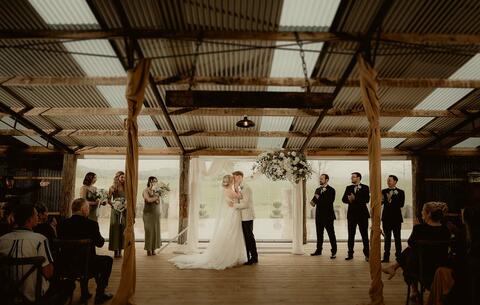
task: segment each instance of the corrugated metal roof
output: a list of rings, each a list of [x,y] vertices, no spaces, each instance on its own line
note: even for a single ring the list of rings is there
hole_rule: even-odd
[[[333,20],[341,0],[327,0],[323,1],[311,0],[305,0],[301,1],[293,0],[284,0],[283,4],[279,30],[282,31],[317,31],[328,30]]]
[[[30,29],[34,28],[39,29],[46,29],[47,26],[43,20],[38,14],[34,8],[25,0],[19,1],[0,1],[0,27],[2,30],[25,29]]]
[[[295,51],[279,49],[275,49],[270,77],[304,77],[304,73],[302,67],[302,63],[298,45],[291,46],[288,46],[288,49],[296,50]],[[307,75],[311,75],[313,69],[317,60],[319,52],[324,44],[322,43],[311,43],[304,46],[304,50],[309,50],[315,52],[305,52],[304,56],[307,70]],[[282,41],[278,41],[277,46],[292,44],[290,42]]]
[[[29,40],[15,41],[10,41],[0,40],[0,62],[3,62],[0,66],[0,75],[23,76],[81,76],[85,75],[83,71],[62,44],[48,44],[33,46],[31,44],[38,44],[38,41]]]
[[[80,143],[86,146],[110,147],[126,147],[127,145],[127,138],[125,137],[91,137],[93,136],[86,137],[81,136],[83,137],[72,136],[71,138],[79,143]]]
[[[478,23],[478,12],[480,9],[480,3],[477,1],[466,0],[446,1],[435,1],[434,6],[431,1],[425,0],[417,0],[413,1],[395,1],[384,21],[382,27],[385,32],[411,32],[427,34],[432,33],[469,33],[474,34],[478,33],[476,29],[470,25]]]
[[[122,0],[121,3],[133,28],[156,28],[174,31],[191,30],[247,30],[251,31],[304,30],[328,30],[340,1],[289,0],[247,1],[200,0],[192,1],[153,1],[149,0],[131,1]],[[0,41],[0,75],[53,76],[124,76],[125,72],[107,40],[71,42],[30,46],[40,41],[26,41]],[[222,52],[218,54],[204,54],[199,56],[196,69],[196,76],[266,77],[273,76],[303,76],[298,51],[290,51],[256,48],[273,46],[275,42],[231,41],[205,41],[200,48],[201,52]],[[442,52],[434,52],[409,45],[382,43],[378,50],[375,66],[380,77],[476,79],[480,77],[480,55],[474,56],[475,46],[462,47],[463,52],[456,52],[460,47]],[[466,34],[478,34],[477,12],[480,8],[479,1],[432,2],[428,0],[396,1],[382,24],[383,32]],[[84,0],[30,0],[16,1],[0,1],[0,29],[88,29],[99,28],[97,21]],[[88,86],[64,87],[41,86],[41,87],[11,87],[31,105],[37,107],[125,107],[124,87],[96,87]],[[480,92],[461,89],[395,88],[380,88],[381,107],[385,109],[458,109],[477,108]],[[191,71],[195,48],[195,41],[163,40],[140,40],[143,53],[149,57],[186,55],[181,57],[157,59],[153,61],[152,71],[155,76],[188,75]],[[346,1],[346,8],[338,13],[335,31],[365,32],[382,2],[378,0]],[[338,79],[350,60],[357,43],[347,42],[330,44],[327,55],[319,66],[319,76]],[[57,125],[66,129],[86,128],[91,129],[123,129],[123,117],[99,116],[82,117],[48,117]],[[179,130],[236,130],[234,123],[242,117],[213,117],[171,116]],[[381,130],[403,130],[400,125],[409,125],[407,129],[412,130],[415,126],[427,131],[447,130],[457,125],[462,119],[407,118],[406,122],[396,118],[381,118]],[[255,148],[259,139],[242,137],[234,138],[218,138],[181,137],[187,147]],[[367,119],[358,117],[327,117],[317,130],[367,130]],[[345,109],[362,109],[359,88],[343,88],[334,103],[334,107]],[[94,1],[93,5],[111,28],[122,28],[112,1]],[[201,84],[193,88],[202,90],[261,91],[268,90],[295,91],[303,88],[272,88],[253,86],[219,86]],[[312,142],[319,147],[335,145],[342,149],[365,144],[365,139],[316,139]],[[293,130],[309,132],[316,118],[299,117],[293,120]],[[141,116],[139,120],[139,129],[155,130],[156,126],[150,118]],[[144,146],[161,147],[163,139],[157,137],[142,139]],[[306,52],[308,74],[312,72],[318,53]],[[0,99],[7,105],[18,107],[23,106],[0,90]],[[407,139],[401,144],[401,148],[426,143],[431,139]],[[110,139],[93,139],[100,145],[122,145],[124,140]],[[258,125],[252,130],[263,130],[270,118],[250,117]],[[149,106],[158,107],[159,103],[148,87],[145,101]],[[31,117],[31,121],[44,129],[53,125],[41,117]],[[157,86],[164,100],[166,89],[187,89],[188,85]],[[301,146],[305,138],[292,138],[287,142],[289,147]],[[169,129],[164,116],[154,118],[162,129]],[[384,139],[382,143],[391,146],[403,139]],[[313,88],[313,92],[332,92],[333,88]],[[122,53],[126,49],[121,39],[117,43]],[[289,130],[288,123],[274,128]],[[283,138],[263,140],[283,143]],[[73,54],[67,52],[89,53],[96,56]],[[70,145],[76,145],[69,139],[62,139]],[[175,145],[174,139],[168,136],[167,141]],[[237,52],[237,48],[253,48]],[[350,75],[357,78],[357,69]],[[305,50],[313,47],[306,43]]]
[[[325,117],[320,124],[317,131],[364,131],[368,130],[368,121],[366,117]],[[294,122],[292,131],[309,132],[316,122],[317,118],[313,117],[297,117]],[[380,123],[381,131],[386,131],[394,125],[400,118],[384,117],[380,117]]]
[[[84,0],[29,0],[30,3],[40,15],[46,23],[50,25],[87,24],[98,24],[93,14]]]
[[[163,29],[180,30],[238,30],[261,31],[271,31],[277,29],[282,5],[282,1],[275,0],[255,1],[257,0],[234,1],[212,1],[208,0],[182,1],[169,0],[154,2],[147,0],[140,0],[135,2],[127,1],[123,1],[129,20],[133,27],[140,28],[151,27]]]
[[[231,149],[255,149],[257,145],[257,138],[251,137],[185,137],[181,138],[184,147],[203,148],[208,148]],[[169,143],[175,143],[174,141]]]
[[[72,56],[88,76],[125,76],[126,74],[124,69],[108,41],[109,40],[87,40],[83,41],[75,41],[64,43],[65,48],[72,53]]]
[[[293,120],[293,117],[262,117],[260,131],[287,131],[289,130]],[[257,147],[260,148],[274,148],[278,149],[281,148],[286,138],[273,138],[259,137]]]
[[[428,123],[434,119],[434,117],[405,117],[400,120],[396,125],[392,127],[389,131],[406,132],[413,132],[418,130]]]
[[[158,137],[139,137],[139,142],[142,147],[148,147],[163,148],[167,147],[165,142],[162,138]]]
[[[367,147],[368,140],[365,138],[314,138],[309,142],[308,147],[309,149],[316,148],[329,148],[348,149],[352,149],[363,148]]]
[[[34,86],[32,87],[10,87],[13,91],[26,100],[34,107],[109,107],[110,105],[103,96],[98,91],[95,87],[89,86]]]
[[[407,139],[405,138],[382,138],[381,141],[381,145],[382,149],[394,148]]]
[[[452,147],[453,149],[468,148],[478,148],[480,145],[480,137],[471,137],[459,143]]]
[[[426,145],[435,139],[435,138],[431,137],[433,138],[423,138],[407,139],[397,147],[401,149],[407,149],[409,150],[414,149],[412,150],[418,149]]]
[[[106,129],[123,129],[124,127],[123,120],[121,120],[116,116],[99,116],[89,115],[87,116],[71,116],[53,117],[49,117],[51,120],[64,129],[82,129],[93,130],[97,129],[101,130]]]
[[[18,101],[0,87],[0,101],[4,104],[10,107],[24,107],[24,105],[20,102]]]

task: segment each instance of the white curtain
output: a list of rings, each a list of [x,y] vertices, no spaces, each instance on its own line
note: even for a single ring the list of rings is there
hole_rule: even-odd
[[[178,252],[185,253],[193,253],[198,252],[199,211],[200,207],[203,188],[201,182],[204,178],[217,176],[221,175],[230,174],[234,171],[234,162],[228,159],[210,159],[211,165],[207,170],[207,160],[193,156],[190,161],[189,182],[189,203],[187,243],[183,248],[178,250]],[[293,227],[292,238],[292,254],[304,254],[303,243],[303,210],[302,206],[303,202],[302,196],[303,196],[301,183],[293,184],[293,197],[291,210]],[[246,182],[253,182],[261,176],[255,176],[253,177],[247,177]]]
[[[202,190],[201,181],[203,178],[221,175],[224,174],[231,174],[233,171],[233,161],[226,159],[213,159],[209,168],[207,170],[206,161],[197,157],[193,157],[190,161],[189,182],[189,204],[188,221],[187,244],[180,252],[187,253],[193,253],[198,252],[198,241],[199,219],[199,212],[200,202],[202,195]]]
[[[292,254],[302,255],[304,254],[303,243],[303,196],[302,183],[297,183],[293,185],[294,192],[293,190],[294,197],[293,204],[293,222],[292,243]]]

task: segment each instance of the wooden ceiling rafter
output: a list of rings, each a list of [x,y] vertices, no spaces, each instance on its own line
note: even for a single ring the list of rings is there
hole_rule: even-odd
[[[126,77],[61,77],[39,76],[0,76],[0,83],[6,87],[25,87],[48,86],[124,86],[126,82]],[[239,77],[195,76],[192,81],[196,84],[222,86],[268,86],[301,87],[305,85],[305,78],[293,77]],[[480,88],[480,80],[475,79],[453,80],[449,79],[403,78],[378,78],[379,87],[400,88]],[[154,76],[154,81],[156,85],[169,85],[188,86],[192,80],[190,76],[178,76],[174,77]],[[309,81],[312,87],[334,87],[339,84],[340,79],[324,78],[310,78]],[[359,80],[349,79],[344,82],[344,87],[359,87]]]
[[[240,130],[226,131],[186,130],[184,131],[180,130],[178,132],[180,137],[259,137],[282,138],[304,138],[308,136],[307,133],[296,131],[250,131]],[[127,132],[121,129],[117,130],[111,129],[102,130],[80,129],[66,129],[61,131],[51,130],[42,130],[48,134],[54,133],[57,137],[122,137],[126,136]],[[368,138],[368,131],[353,131],[347,130],[345,131],[318,131],[311,136],[314,138]],[[439,131],[394,132],[385,131],[381,133],[382,138],[429,138],[436,137]],[[170,130],[138,130],[139,137],[172,137],[174,133]],[[32,129],[18,130],[14,130],[0,129],[0,136],[19,136],[23,135],[30,136],[38,136],[38,132]],[[447,135],[451,138],[458,137],[472,137],[480,135],[480,130],[464,131],[458,131]]]
[[[296,34],[303,41],[327,42],[331,43],[334,42],[355,41],[360,42],[364,41],[368,34],[339,32],[303,31],[298,32],[294,31],[182,31],[176,31],[157,29],[137,29],[128,28],[124,25],[122,29],[78,30],[4,30],[0,31],[0,40],[60,40],[64,39],[83,40],[106,39],[112,40],[130,37],[136,40],[143,39],[191,40],[197,39],[200,37],[211,40],[236,40],[259,41],[297,41]],[[480,35],[462,34],[448,34],[430,33],[426,34],[416,33],[381,33],[379,39],[381,40],[405,43],[459,45],[476,45],[480,44]]]

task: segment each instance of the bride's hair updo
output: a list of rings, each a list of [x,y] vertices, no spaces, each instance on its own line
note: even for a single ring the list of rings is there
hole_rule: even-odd
[[[231,184],[232,180],[233,180],[233,176],[229,175],[225,175],[222,179],[222,186],[225,187]]]

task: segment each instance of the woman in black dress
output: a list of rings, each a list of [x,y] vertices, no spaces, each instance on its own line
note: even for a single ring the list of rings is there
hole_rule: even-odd
[[[423,206],[422,215],[423,223],[415,225],[408,240],[408,246],[401,254],[397,261],[389,266],[382,269],[384,273],[389,274],[389,279],[393,278],[397,269],[401,267],[403,271],[404,278],[407,284],[412,286],[412,298],[416,298],[418,291],[415,275],[419,273],[419,250],[418,241],[447,241],[451,239],[451,234],[447,226],[443,225],[441,221],[447,209],[446,203],[441,202],[428,202]],[[424,248],[423,257],[424,257],[423,270],[426,281],[425,285],[429,289],[436,270],[440,266],[446,266],[448,258],[448,244],[442,244],[440,245],[432,245]]]

